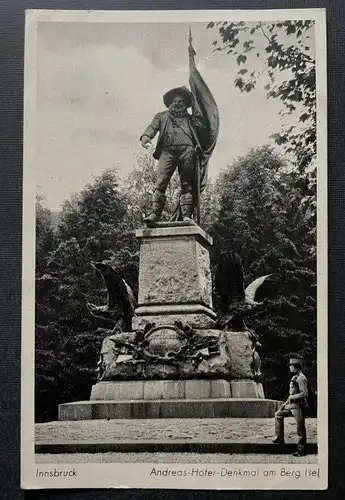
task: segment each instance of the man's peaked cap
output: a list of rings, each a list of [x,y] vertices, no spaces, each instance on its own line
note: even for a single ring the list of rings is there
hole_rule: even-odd
[[[291,357],[289,361],[289,365],[302,365],[302,359],[299,357]]]

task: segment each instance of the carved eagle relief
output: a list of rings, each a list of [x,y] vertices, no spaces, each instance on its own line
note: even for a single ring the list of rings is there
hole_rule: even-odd
[[[267,298],[277,293],[279,287],[283,280],[283,275],[279,273],[272,273],[257,278],[244,288],[244,274],[241,259],[237,252],[230,253],[223,253],[219,256],[215,287],[219,295],[219,307],[220,313],[218,321],[218,326],[240,331],[246,327],[243,318],[246,312],[260,305]]]
[[[102,262],[92,262],[93,267],[97,269],[101,273],[107,288],[108,296],[108,300],[107,304],[100,306],[90,303],[87,304],[88,309],[93,317],[99,321],[99,326],[107,327],[113,329],[116,321],[116,328],[121,331],[132,332],[132,320],[136,305],[136,301],[132,289],[114,268],[110,264]]]

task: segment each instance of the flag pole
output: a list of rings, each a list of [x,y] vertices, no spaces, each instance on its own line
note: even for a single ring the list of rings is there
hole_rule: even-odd
[[[196,214],[197,224],[200,225],[200,215],[201,210],[200,209],[200,156],[199,151],[197,146],[195,150],[196,160],[195,164],[196,166]]]
[[[196,146],[194,154],[195,154],[195,194],[194,192],[195,201],[196,221],[199,226],[200,224],[200,152]],[[196,53],[192,44],[192,35],[191,28],[189,25],[189,45],[188,50],[189,54],[189,58],[190,64],[193,58]]]
[[[189,25],[189,55],[192,56],[196,55],[196,53],[192,45],[192,35],[191,28]]]

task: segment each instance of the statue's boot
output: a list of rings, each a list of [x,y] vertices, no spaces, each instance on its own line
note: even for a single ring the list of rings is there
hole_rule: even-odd
[[[160,220],[161,216],[165,203],[166,198],[164,194],[158,193],[155,192],[153,196],[152,209],[150,210],[152,210],[150,215],[144,218],[144,222],[148,224],[149,225],[157,222]]]
[[[193,206],[193,198],[192,193],[188,192],[189,193],[185,193],[181,194],[180,199],[180,203],[182,218],[183,221],[188,222],[193,222],[192,220]]]

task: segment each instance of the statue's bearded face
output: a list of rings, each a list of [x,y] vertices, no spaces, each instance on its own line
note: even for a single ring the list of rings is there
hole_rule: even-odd
[[[187,106],[185,101],[183,97],[178,95],[176,96],[175,96],[170,106],[169,105],[169,110],[177,114],[182,114],[186,112],[187,110]]]

